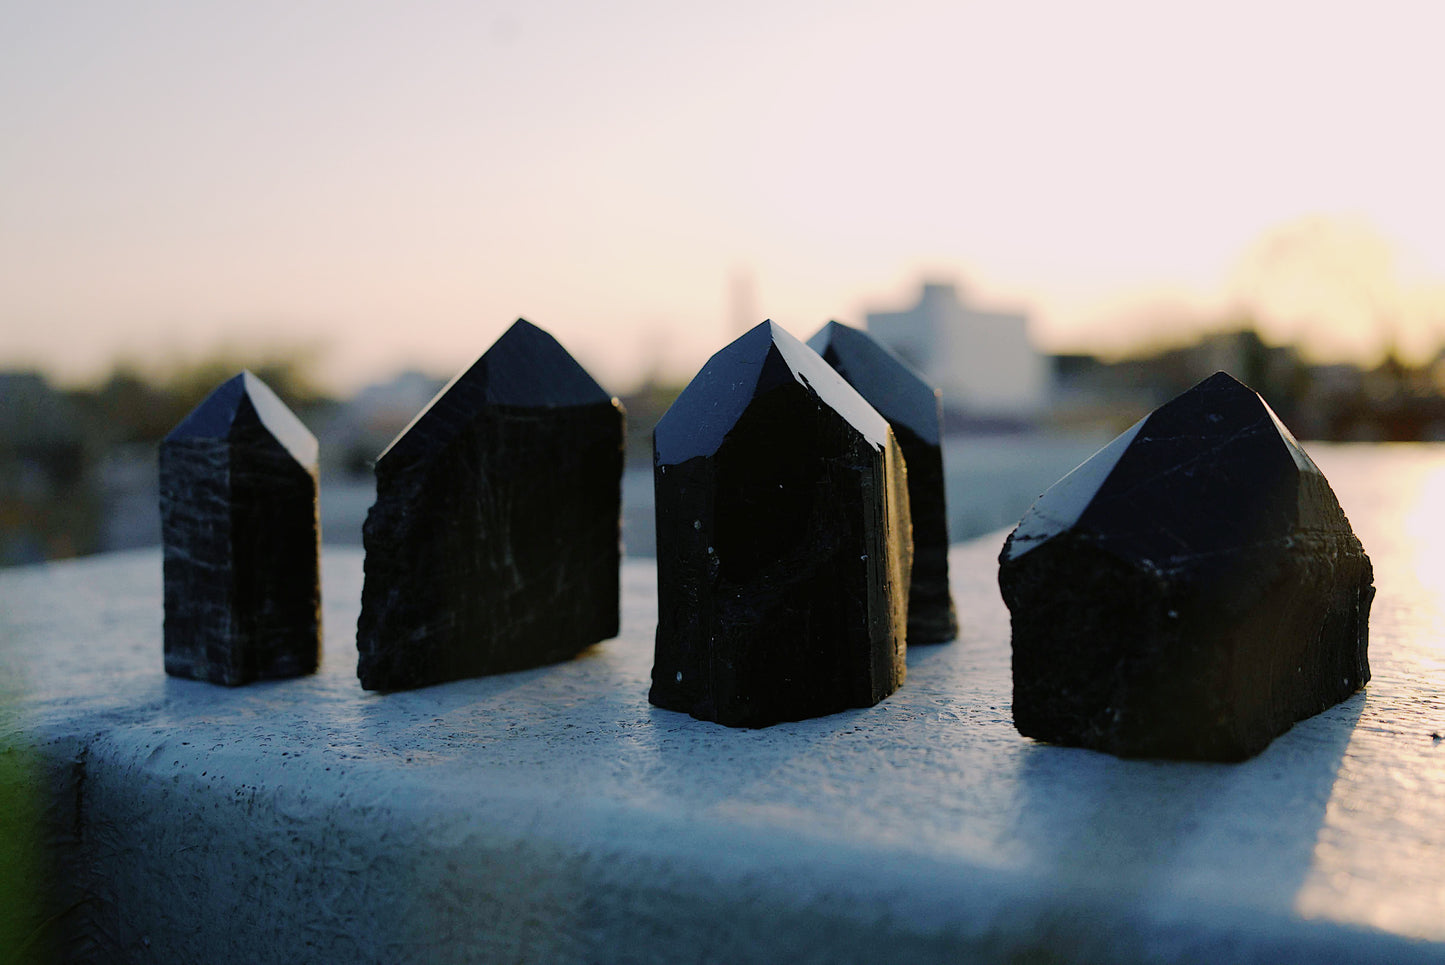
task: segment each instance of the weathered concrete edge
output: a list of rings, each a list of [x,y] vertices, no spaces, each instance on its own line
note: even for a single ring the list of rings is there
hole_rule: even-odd
[[[915,961],[1435,962],[1442,948],[1374,930],[1232,907],[1142,907],[1102,893],[1081,894],[1027,872],[981,867],[725,823],[706,815],[681,816],[589,800],[549,801],[496,789],[475,800],[305,798],[285,786],[209,785],[190,772],[161,774],[132,743],[92,730],[56,728],[38,744],[47,839],[56,863],[57,930],[67,959],[133,960],[436,962],[457,960],[818,962]]]

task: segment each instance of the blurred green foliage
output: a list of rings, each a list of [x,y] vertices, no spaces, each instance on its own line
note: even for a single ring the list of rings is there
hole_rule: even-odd
[[[276,392],[293,410],[304,410],[327,400],[314,376],[321,349],[314,347],[259,352],[224,348],[196,359],[176,360],[145,368],[127,360],[119,362],[105,381],[95,388],[70,392],[71,399],[89,414],[90,420],[108,443],[147,442],[159,441],[214,389],[243,370],[250,370]]]
[[[56,938],[52,922],[46,916],[49,862],[42,846],[44,837],[40,832],[40,776],[36,756],[27,746],[13,744],[0,750],[0,965],[51,961]]]
[[[121,361],[98,386],[59,390],[37,372],[0,372],[0,567],[91,553],[101,549],[108,459],[122,447],[153,447],[219,385],[247,368],[262,379],[305,421],[309,413],[329,403],[315,376],[321,348],[314,346],[267,350],[222,349],[198,358],[179,358],[149,366]]]

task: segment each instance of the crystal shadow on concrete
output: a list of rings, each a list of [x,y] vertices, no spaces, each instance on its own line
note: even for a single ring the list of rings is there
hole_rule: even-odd
[[[377,459],[377,498],[364,524],[365,574],[357,637],[359,679],[366,690],[395,690],[558,662],[618,633],[623,409],[549,334],[520,318],[471,366],[449,383]]]
[[[160,507],[164,553],[164,659],[168,674],[228,685],[308,674],[318,669],[320,649],[318,446],[313,436],[267,385],[247,370],[222,384],[164,438],[159,451]]]
[[[886,421],[812,350],[769,320],[756,327],[714,355],[661,419],[654,432],[659,614],[650,700],[656,705],[732,726],[762,726],[876,704],[903,683],[911,547],[908,499],[901,452]]]
[[[1042,740],[1094,748],[1122,756],[1238,760],[1254,755],[1294,724],[1345,699],[1368,682],[1368,615],[1374,592],[1372,567],[1329,485],[1313,462],[1258,395],[1221,371],[1158,409],[1044,492],[1004,543],[998,579],[1012,618],[1014,721],[1020,733]]]
[[[806,342],[890,423],[905,460],[912,526],[913,558],[908,617],[908,644],[942,643],[957,637],[958,625],[948,577],[948,522],[941,440],[941,395],[913,369],[868,334],[832,320]]]

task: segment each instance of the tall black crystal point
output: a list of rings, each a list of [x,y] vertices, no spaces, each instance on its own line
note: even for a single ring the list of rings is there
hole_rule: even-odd
[[[864,332],[832,320],[806,342],[889,422],[905,459],[912,525],[914,553],[908,615],[908,644],[947,642],[957,636],[957,617],[949,586],[947,514],[941,442],[941,395],[901,359]]]
[[[1259,396],[1224,373],[1218,373],[1155,411],[1042,494],[1006,541],[1000,559],[999,583],[1012,616],[1014,719],[1020,733],[1043,740],[1093,748],[1124,756],[1241,760],[1258,752],[1293,724],[1346,698],[1368,682],[1368,614],[1374,591],[1371,565],[1323,475]]]
[[[159,457],[160,497],[163,543],[165,669],[169,674],[229,685],[315,672],[320,652],[319,526],[317,500],[317,440],[259,378],[245,371],[219,386],[161,442]]]
[[[618,632],[623,410],[549,334],[520,319],[471,366],[446,386],[381,455],[376,464],[377,498],[364,523],[365,571],[357,638],[359,676],[364,689],[400,690],[466,677],[510,671],[563,660]]]
[[[659,614],[650,700],[656,705],[733,726],[761,726],[875,704],[903,683],[910,555],[908,498],[902,456],[887,422],[814,352],[771,321],[762,323],[714,355],[661,419],[654,432]]]

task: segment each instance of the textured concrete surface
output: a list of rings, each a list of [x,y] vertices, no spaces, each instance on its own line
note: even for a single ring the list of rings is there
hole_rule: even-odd
[[[1379,593],[1372,623],[1372,680],[1366,692],[1290,730],[1258,757],[1237,766],[1131,761],[1022,739],[1011,726],[1007,616],[994,584],[1001,534],[953,548],[951,567],[963,630],[959,642],[910,651],[907,684],[879,706],[750,732],[702,722],[646,703],[656,599],[650,562],[625,563],[623,635],[558,666],[386,695],[363,693],[353,675],[362,554],[337,548],[323,557],[326,653],[318,676],[231,689],[166,677],[161,668],[160,553],[154,549],[0,573],[0,679],[9,698],[0,747],[37,746],[42,766],[35,780],[62,883],[60,930],[76,959],[160,962],[696,961],[700,962],[1435,961],[1445,959],[1445,760],[1445,645],[1445,554],[1434,548],[1445,524],[1445,450],[1312,449],[1376,564]]]

